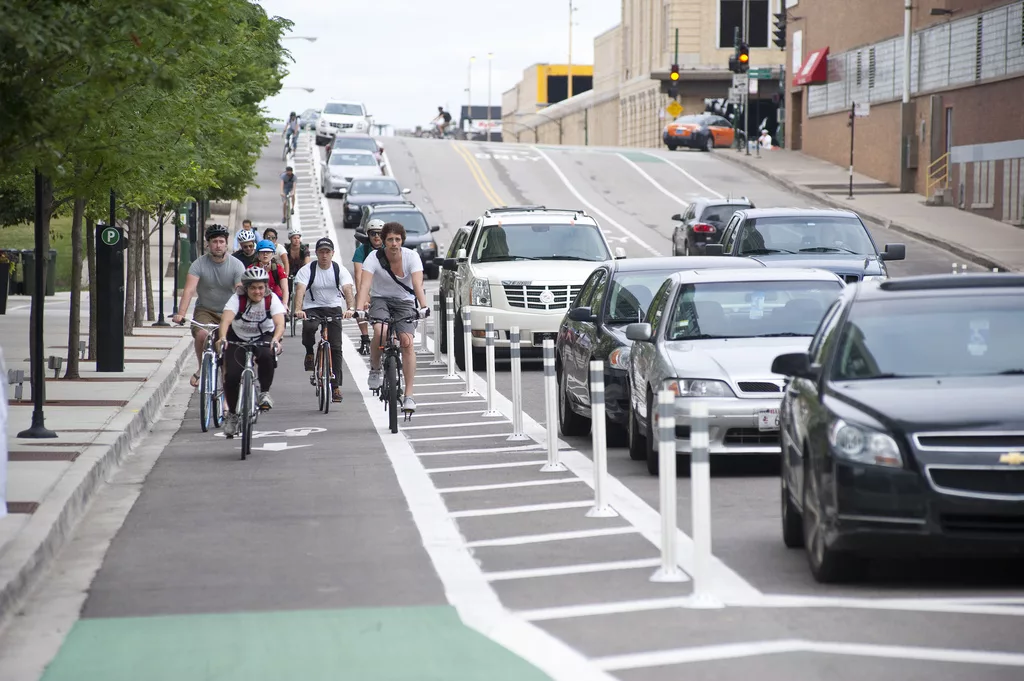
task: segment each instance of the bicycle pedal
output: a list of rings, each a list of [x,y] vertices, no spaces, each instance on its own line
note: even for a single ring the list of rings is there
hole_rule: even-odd
[[[405,416],[404,421],[409,423],[414,412],[413,411],[403,410],[403,412]]]
[[[316,385],[316,379],[315,374],[311,374],[309,378],[310,384],[315,387]]]

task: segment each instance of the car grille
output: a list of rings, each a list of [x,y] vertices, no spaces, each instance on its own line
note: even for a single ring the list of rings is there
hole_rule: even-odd
[[[929,466],[926,471],[934,487],[939,490],[971,496],[993,496],[1024,499],[1024,469],[1016,468],[986,468]]]
[[[856,283],[861,280],[861,276],[856,274],[846,274],[840,275],[846,283]]]
[[[782,391],[781,387],[773,383],[767,382],[739,382],[738,385],[741,391],[747,393],[778,393]]]
[[[539,310],[557,310],[566,309],[581,289],[583,285],[523,285],[503,284],[506,299],[511,307]],[[542,302],[542,296],[547,298],[546,292],[550,293],[551,302]]]
[[[769,431],[763,432],[755,428],[733,428],[728,430],[725,435],[724,442],[727,445],[746,445],[777,446],[781,444],[779,431]]]
[[[940,522],[944,530],[949,533],[992,533],[1010,536],[1024,536],[1024,515],[985,515],[963,514],[940,514]]]
[[[990,449],[995,450],[1024,449],[1024,432],[933,432],[915,434],[913,438],[916,446],[922,450],[944,449],[957,450],[967,450]]]

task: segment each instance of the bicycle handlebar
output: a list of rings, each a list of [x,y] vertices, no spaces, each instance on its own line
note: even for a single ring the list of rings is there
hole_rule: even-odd
[[[197,322],[193,319],[183,319],[182,322],[178,323],[179,326],[183,326],[187,320],[191,325],[207,330],[214,330],[219,329],[220,325],[215,323],[209,324],[205,324]]]
[[[429,317],[430,311],[428,306],[423,308],[417,308],[416,315],[407,318],[395,319],[369,318],[369,312],[360,310],[353,313],[355,318],[364,321],[370,321],[376,323],[385,323],[414,322]]]

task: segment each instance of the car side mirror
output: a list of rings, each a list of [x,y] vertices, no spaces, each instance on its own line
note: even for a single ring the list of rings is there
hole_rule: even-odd
[[[441,262],[441,267],[447,271],[458,272],[458,263],[455,259],[447,258]]]
[[[779,355],[775,358],[772,364],[771,371],[776,374],[812,380],[817,380],[820,370],[810,364],[810,358],[808,353],[803,352]]]
[[[906,245],[897,243],[895,244],[886,244],[884,250],[880,255],[880,259],[883,261],[887,261],[904,260],[906,256]]]
[[[467,252],[465,248],[460,248],[456,255],[456,260],[461,261],[466,260],[468,257]]]
[[[597,320],[590,307],[583,306],[572,309],[568,312],[568,318],[573,321],[578,322],[596,322]]]
[[[379,146],[379,153],[384,153],[385,150],[383,146]]]
[[[469,220],[466,222],[466,226],[469,227],[473,227],[475,223],[475,221],[473,220]]]
[[[725,256],[725,250],[723,244],[719,243],[710,243],[705,245],[705,255],[710,256]]]
[[[671,219],[675,221],[682,221],[683,219],[682,215],[678,213],[672,216]]]
[[[627,256],[624,248],[620,247],[616,247],[614,253],[616,259],[623,259],[627,258]]]
[[[412,188],[406,188],[402,189],[402,194],[405,195],[410,194],[412,190],[410,189]]]
[[[440,226],[436,225],[430,227],[429,232],[434,233],[440,231]]]
[[[626,336],[629,340],[641,342],[649,342],[653,334],[651,325],[647,323],[632,323],[626,326]]]

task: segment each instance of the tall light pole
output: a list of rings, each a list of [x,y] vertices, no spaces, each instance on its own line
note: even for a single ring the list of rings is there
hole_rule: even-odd
[[[573,94],[572,51],[572,38],[573,14],[576,10],[573,6],[573,0],[569,0],[569,34],[568,57],[567,86],[567,98],[571,98]]]
[[[493,113],[492,110],[492,77],[493,53],[488,53],[488,81],[487,114],[488,124],[487,141],[492,142]]]
[[[469,62],[467,80],[467,118],[468,124],[466,132],[469,135],[473,120],[472,101],[472,68],[476,58],[475,56],[471,56]]]
[[[316,41],[318,37],[308,36],[288,36],[286,37],[282,37],[281,40],[305,40],[312,43]]]

